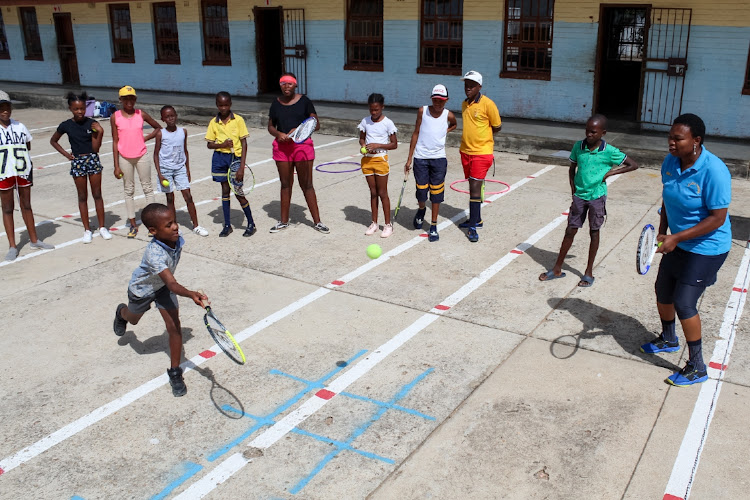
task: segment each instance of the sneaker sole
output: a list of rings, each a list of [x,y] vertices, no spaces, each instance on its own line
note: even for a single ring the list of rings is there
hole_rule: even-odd
[[[679,387],[686,387],[697,384],[702,383],[708,380],[708,375],[701,377],[693,381],[689,381],[688,383],[679,384],[673,381],[669,378],[666,379],[667,383],[674,386]]]
[[[675,347],[671,347],[660,349],[658,349],[651,351],[644,350],[642,346],[639,348],[642,353],[651,354],[666,352],[675,352],[680,350],[679,346]]]

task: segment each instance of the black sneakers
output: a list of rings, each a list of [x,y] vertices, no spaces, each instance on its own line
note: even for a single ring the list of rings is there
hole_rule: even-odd
[[[183,372],[182,368],[178,366],[177,368],[171,368],[167,370],[167,372],[174,397],[179,397],[185,395],[187,391],[187,389],[183,379]]]
[[[255,224],[250,224],[252,225],[248,225],[242,236],[245,237],[249,237],[256,233],[256,228]]]
[[[418,209],[413,220],[413,227],[416,229],[422,229],[423,224],[424,222],[424,218],[426,211],[426,209]]]
[[[219,237],[227,237],[231,232],[232,234],[233,230],[232,226],[224,226],[222,230],[219,234]]]
[[[114,321],[113,328],[114,332],[117,336],[121,336],[126,333],[127,321],[120,316],[120,309],[127,307],[123,302],[117,306]]]

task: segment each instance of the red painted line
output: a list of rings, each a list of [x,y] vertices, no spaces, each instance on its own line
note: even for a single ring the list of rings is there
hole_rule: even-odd
[[[333,392],[326,389],[320,389],[316,394],[316,396],[320,397],[320,398],[325,400],[329,400],[335,396],[336,394]]]
[[[520,254],[519,255],[524,253],[524,252],[517,249],[514,249],[509,252],[511,253],[516,254]]]
[[[75,216],[71,215],[64,215],[61,217],[66,218],[71,218]]]
[[[117,227],[114,227],[110,228],[110,231],[118,231],[118,228]]]
[[[536,178],[536,177],[532,175],[528,175],[527,178],[532,179]]]
[[[568,216],[569,214],[569,212],[562,212],[562,215]]]
[[[332,285],[340,286],[346,283],[343,281],[336,280],[331,282]]]
[[[710,362],[709,365],[709,367],[719,370],[723,371],[727,369],[727,365],[723,365],[719,363],[714,362]]]
[[[220,200],[218,199],[220,198],[216,197],[212,199],[214,200],[212,201],[215,201]]]
[[[216,353],[210,350],[206,350],[200,353],[199,354],[199,355],[206,359],[208,359],[216,355]]]
[[[492,203],[492,201],[490,200],[484,200],[484,203]]]
[[[1,476],[4,472],[4,471],[1,467],[0,469],[0,474]]]
[[[663,500],[684,500],[683,498],[679,497],[669,494],[665,494],[663,498]]]
[[[428,237],[428,234],[427,233],[423,233],[423,234],[418,235],[421,237]]]
[[[434,309],[442,310],[444,311],[450,309],[450,306],[446,306],[446,305],[439,304],[434,307]]]
[[[733,287],[732,290],[737,292],[746,293],[747,293],[748,290],[747,289],[743,289],[738,287]]]

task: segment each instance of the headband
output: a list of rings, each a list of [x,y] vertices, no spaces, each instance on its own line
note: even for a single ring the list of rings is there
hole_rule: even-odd
[[[288,83],[292,84],[297,85],[297,80],[293,77],[290,75],[285,75],[280,78],[279,82],[280,84],[284,83]]]

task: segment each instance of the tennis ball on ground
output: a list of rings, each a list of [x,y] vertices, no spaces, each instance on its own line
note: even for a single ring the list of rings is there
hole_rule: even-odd
[[[164,187],[167,187],[171,184],[170,183],[168,180],[164,179],[161,183]]]
[[[382,253],[382,248],[377,244],[372,244],[367,247],[366,252],[368,257],[372,259],[376,259],[380,257]]]
[[[364,147],[363,146],[360,150],[360,151],[362,154],[366,154],[367,153],[367,149]]]

